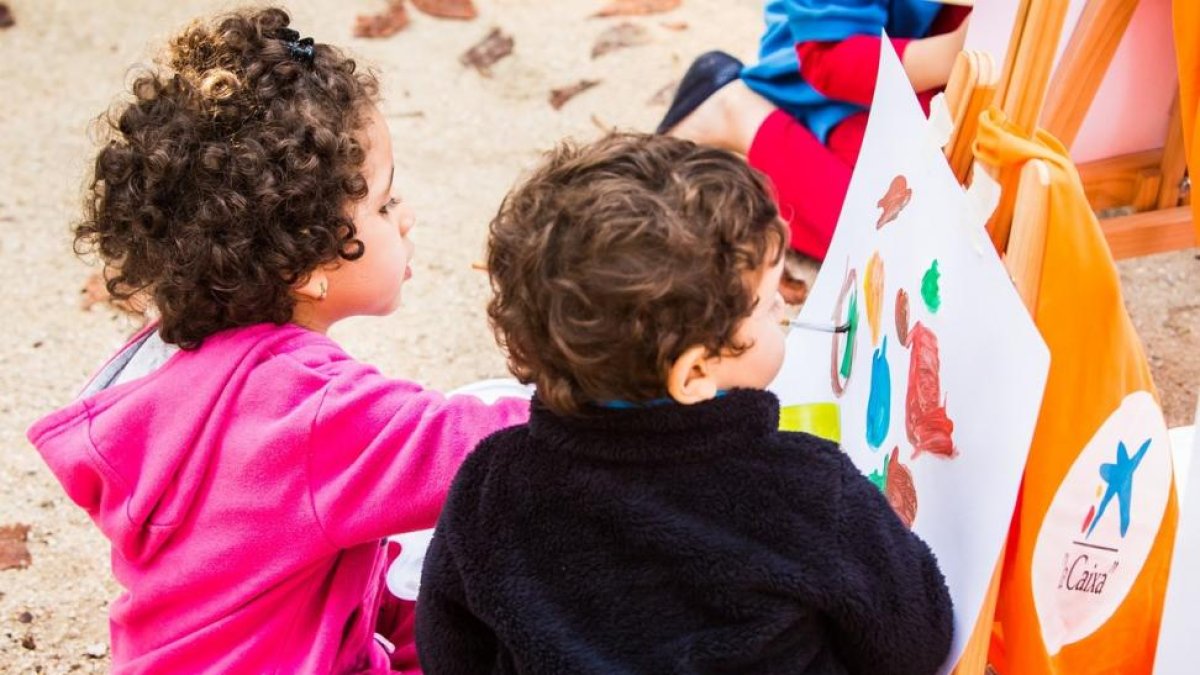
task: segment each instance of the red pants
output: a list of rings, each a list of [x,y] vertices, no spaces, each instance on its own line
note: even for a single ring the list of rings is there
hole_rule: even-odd
[[[748,162],[771,180],[781,215],[790,225],[792,248],[819,261],[824,259],[843,204],[850,179],[862,142],[867,119],[867,112],[855,114],[831,130],[826,147],[810,131],[784,111],[776,110],[761,124],[748,152]]]
[[[782,110],[776,110],[761,124],[749,149],[747,159],[749,164],[765,174],[773,184],[781,216],[789,223],[792,248],[819,261],[824,260],[844,201],[852,173],[862,146],[869,112],[855,113],[831,129],[825,146],[804,126]],[[938,89],[919,93],[917,97],[924,113],[928,115],[930,102]]]

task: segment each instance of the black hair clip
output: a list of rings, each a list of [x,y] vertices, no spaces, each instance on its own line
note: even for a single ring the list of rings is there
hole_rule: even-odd
[[[285,43],[291,57],[296,60],[311,65],[315,56],[315,51],[314,40],[310,37],[300,38],[300,34],[295,30],[288,28],[282,28],[277,33],[277,37]]]

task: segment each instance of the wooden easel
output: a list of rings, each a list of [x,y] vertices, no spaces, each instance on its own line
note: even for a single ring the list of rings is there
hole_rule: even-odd
[[[1138,0],[1088,0],[1056,70],[1050,72],[1068,7],[1065,0],[1021,0],[995,100],[1021,131],[1031,134],[1038,123],[1069,148],[1076,137],[1138,5]],[[1078,169],[1093,210],[1100,214],[1116,209],[1132,212],[1101,220],[1101,225],[1115,259],[1120,259],[1186,248],[1197,244],[1188,205],[1191,196],[1184,194],[1186,163],[1178,95],[1171,111],[1168,133],[1160,149],[1117,156],[1083,164]],[[1000,251],[1006,250],[1018,176],[1011,171],[998,177],[1007,194],[988,227]],[[953,111],[954,102],[946,92]]]
[[[1021,0],[1002,71],[998,73],[988,55],[977,52],[960,53],[945,92],[955,128],[944,151],[959,182],[968,182],[974,158],[972,150],[980,112],[997,104],[1021,133],[1031,137],[1039,123],[1069,147],[1078,132],[1136,8],[1138,0],[1088,0],[1057,71],[1050,72],[1068,9],[1066,0]],[[1101,160],[1078,167],[1093,211],[1124,207],[1135,213],[1100,221],[1113,256],[1118,259],[1185,248],[1196,244],[1186,196],[1181,194],[1186,168],[1178,94],[1171,113],[1169,132],[1162,149]],[[1022,166],[993,171],[1002,189],[1001,201],[988,224],[989,233],[1030,313],[1036,314],[1049,216],[1050,171],[1042,160],[1031,160]],[[977,675],[988,671],[988,653],[1004,555],[1002,550],[974,631],[954,672],[961,675]]]
[[[989,55],[978,52],[964,52],[959,56],[946,89],[947,102],[955,127],[945,150],[950,165],[961,182],[967,182],[974,159],[972,149],[981,111],[996,103],[1014,124],[1026,134],[1032,135],[1046,95],[1052,61],[1065,18],[1065,0],[1022,0],[1002,72],[997,72]],[[1031,314],[1036,314],[1049,214],[1050,169],[1040,160],[1031,160],[1018,169],[1005,169],[996,176],[1002,187],[1002,200],[988,226],[994,243],[1004,255],[1006,265],[1018,291]],[[954,671],[955,675],[981,675],[988,671],[988,655],[1005,551],[1002,547],[974,630]]]
[[[1179,101],[1177,92],[1171,112],[1167,136],[1160,149],[1118,156],[1084,164],[1077,167],[1094,211],[1118,208],[1133,210],[1132,214],[1101,220],[1113,257],[1118,259],[1186,248],[1196,244],[1189,210],[1181,197],[1186,165]],[[1138,0],[1089,0],[1068,43],[1062,59],[1054,74],[1041,118],[1041,125],[1069,148],[1074,141],[1138,5]]]

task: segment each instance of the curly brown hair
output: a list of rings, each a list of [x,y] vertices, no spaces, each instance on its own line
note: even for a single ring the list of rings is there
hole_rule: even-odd
[[[734,154],[667,137],[636,134],[613,134],[583,148],[566,142],[549,153],[543,164],[507,196],[490,226],[487,263],[494,293],[487,310],[499,343],[508,353],[510,371],[522,381],[536,384],[539,400],[550,409],[565,415],[579,414],[589,404],[609,400],[642,402],[666,396],[666,375],[672,363],[688,348],[702,344],[710,354],[739,353],[750,345],[735,344],[735,330],[754,308],[754,288],[766,268],[776,263],[786,248],[788,235],[764,178]]]
[[[76,252],[96,252],[105,265],[108,290],[117,300],[144,293],[160,313],[162,339],[188,349],[198,347],[205,337],[224,329],[263,322],[286,323],[296,305],[291,289],[321,265],[363,255],[347,206],[368,193],[361,171],[366,152],[356,137],[378,95],[378,78],[331,45],[315,44],[310,61],[289,48],[289,14],[278,8],[252,8],[191,24],[171,40],[157,67],[144,69],[131,83],[132,99],[118,104],[98,119],[108,142],[98,153],[81,221],[74,227]]]

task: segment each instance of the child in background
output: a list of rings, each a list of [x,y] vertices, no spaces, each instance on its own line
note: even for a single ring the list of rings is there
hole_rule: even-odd
[[[494,292],[488,311],[515,376],[537,386],[530,422],[492,435],[467,460],[456,479],[427,555],[417,610],[417,645],[425,673],[449,673],[934,673],[948,655],[952,630],[950,597],[931,550],[901,523],[883,496],[835,445],[806,434],[779,432],[779,401],[764,389],[780,371],[784,352],[783,307],[778,291],[788,234],[761,175],[731,153],[661,136],[615,135],[584,148],[562,145],[506,199],[490,229],[488,264]]]
[[[298,36],[280,9],[247,9],[188,27],[171,41],[160,67],[143,73],[132,84],[132,99],[110,114],[111,139],[97,156],[83,222],[76,227],[76,247],[98,250],[113,297],[146,296],[161,317],[104,365],[77,400],[33,425],[28,435],[75,503],[85,508],[112,545],[112,570],[124,591],[111,606],[112,665],[114,673],[267,672],[291,673],[382,672],[417,664],[396,609],[384,598],[385,535],[432,527],[458,465],[483,436],[527,418],[528,402],[513,399],[490,408],[469,397],[447,398],[409,382],[389,379],[349,356],[324,334],[331,325],[353,315],[385,315],[395,310],[411,270],[413,212],[394,195],[391,139],[377,103],[377,80],[336,48]],[[375,638],[382,603],[395,622]],[[383,645],[400,642],[390,659]]]
[[[772,180],[781,211],[791,226],[791,248],[819,261],[824,260],[863,141],[885,29],[926,112],[931,98],[947,84],[956,56],[964,45],[970,8],[923,0],[769,0],[764,9],[766,28],[761,41],[758,62],[746,66],[725,52],[708,52],[693,62],[659,128],[659,132],[739,152]]]

